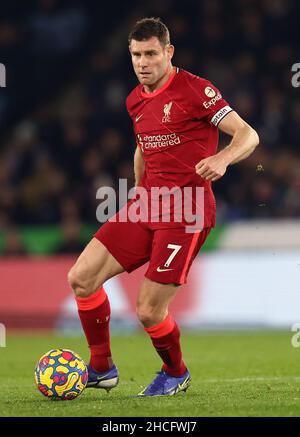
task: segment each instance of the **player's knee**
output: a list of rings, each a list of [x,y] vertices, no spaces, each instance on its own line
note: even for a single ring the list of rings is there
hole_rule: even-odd
[[[89,285],[89,283],[86,272],[83,271],[83,269],[75,265],[71,269],[68,274],[68,282],[70,286],[74,292],[77,297],[88,297],[91,293],[92,295],[93,291]]]
[[[143,310],[138,310],[137,312],[137,316],[142,325],[146,327],[151,325],[152,320],[151,313]]]
[[[159,317],[157,311],[154,310],[156,309],[149,306],[139,306],[141,307],[137,307],[137,316],[140,321],[144,327],[147,327],[152,326],[157,323],[159,323],[157,321]]]

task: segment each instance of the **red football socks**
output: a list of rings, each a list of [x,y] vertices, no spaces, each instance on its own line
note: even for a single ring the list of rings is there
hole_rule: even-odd
[[[110,369],[113,363],[111,355],[110,344],[109,324],[110,316],[110,306],[108,298],[102,286],[97,292],[86,298],[76,297],[79,315],[81,322],[91,353],[90,364],[93,369],[98,372],[104,372]]]
[[[176,377],[182,376],[186,370],[186,366],[182,359],[182,354],[180,344],[180,331],[175,321],[169,314],[162,322],[152,327],[144,329],[149,335],[156,350],[164,362],[163,369],[169,374]]]

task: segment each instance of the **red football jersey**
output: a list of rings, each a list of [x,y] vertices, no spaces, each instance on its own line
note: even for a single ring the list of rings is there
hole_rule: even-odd
[[[142,151],[145,164],[145,171],[140,185],[148,190],[152,187],[193,187],[204,187],[204,227],[215,226],[215,199],[211,187],[211,182],[203,179],[195,171],[195,165],[202,159],[215,154],[217,150],[219,136],[217,125],[232,110],[228,104],[222,97],[220,91],[207,80],[175,67],[167,83],[152,93],[145,93],[140,83],[127,97],[126,104],[128,112],[132,120],[137,144]],[[156,223],[154,227],[161,228],[162,224]]]

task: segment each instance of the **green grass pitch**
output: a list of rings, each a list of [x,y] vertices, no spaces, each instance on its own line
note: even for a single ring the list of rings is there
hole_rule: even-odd
[[[172,397],[138,398],[135,395],[152,380],[160,366],[160,360],[156,355],[148,338],[142,332],[119,336],[112,336],[112,347],[114,359],[120,371],[120,384],[108,394],[104,390],[87,389],[74,401],[54,402],[43,397],[35,386],[33,375],[35,365],[42,354],[53,348],[62,347],[72,349],[81,355],[83,359],[88,359],[88,351],[84,338],[74,338],[45,335],[8,335],[6,348],[0,348],[1,361],[0,384],[0,416],[101,416],[105,417],[128,416],[160,417],[243,416],[300,416],[300,349],[293,348],[291,344],[291,332],[205,332],[201,334],[182,332],[182,343],[184,356],[192,376],[192,382],[188,391]]]

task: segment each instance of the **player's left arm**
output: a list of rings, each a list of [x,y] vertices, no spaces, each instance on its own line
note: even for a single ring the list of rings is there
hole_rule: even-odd
[[[218,125],[219,129],[232,137],[232,139],[229,145],[215,155],[202,160],[195,166],[197,174],[207,180],[216,181],[224,175],[229,164],[234,164],[248,157],[255,149],[259,142],[259,138],[257,132],[240,117],[236,112],[232,111],[223,118]]]

